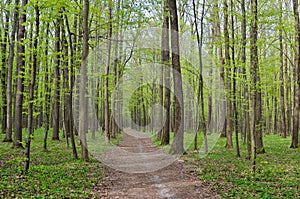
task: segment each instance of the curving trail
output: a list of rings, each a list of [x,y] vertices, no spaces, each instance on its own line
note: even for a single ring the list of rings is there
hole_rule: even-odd
[[[94,193],[94,197],[98,198],[125,199],[175,199],[220,198],[215,192],[209,189],[210,188],[208,184],[197,179],[197,168],[196,168],[173,156],[169,156],[151,142],[151,138],[147,137],[143,134],[127,129],[123,135],[123,140],[119,145],[118,149],[114,149],[103,156],[104,162],[112,164],[114,162],[113,168],[108,167],[104,170],[106,177],[99,182]]]

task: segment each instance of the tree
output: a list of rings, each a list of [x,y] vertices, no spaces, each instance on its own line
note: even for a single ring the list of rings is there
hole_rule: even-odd
[[[15,131],[14,132],[14,147],[17,148],[22,147],[22,126],[23,104],[23,94],[24,86],[23,81],[24,81],[25,61],[25,46],[24,41],[26,37],[26,31],[25,27],[26,19],[26,10],[27,0],[22,0],[21,2],[20,17],[19,27],[17,37],[18,44],[17,47],[17,81],[16,86],[15,105],[14,126]]]
[[[203,27],[205,11],[204,12],[206,0],[205,2],[205,0],[202,2],[202,12],[200,20],[200,33],[199,33],[196,10],[196,4],[194,0],[193,1],[193,8],[194,22],[196,35],[198,48],[199,66],[199,80],[197,102],[198,105],[200,101],[201,102],[200,109],[201,110],[199,114],[200,116],[201,125],[202,129],[203,129],[204,141],[204,149],[206,154],[208,151],[207,132],[207,131],[204,106],[204,93],[203,88],[204,90],[203,81],[203,59],[202,55],[203,49]],[[195,143],[196,143],[197,137],[197,133],[196,131],[195,139]]]
[[[232,36],[232,45],[231,47],[232,51],[232,56],[233,74],[233,83],[232,81],[233,87],[233,106],[234,124],[235,137],[236,147],[237,157],[240,157],[239,138],[238,133],[238,119],[237,100],[237,94],[238,96],[237,89],[237,84],[238,74],[235,58],[235,43],[234,18],[234,12],[235,12],[234,8],[234,4],[233,0],[231,0],[231,18],[232,32],[231,30]]]
[[[258,129],[257,123],[260,122],[257,116],[258,112],[260,111],[259,109],[259,105],[257,105],[258,98],[257,97],[259,96],[258,91],[258,85],[259,81],[258,72],[258,61],[257,34],[258,30],[257,21],[257,0],[251,0],[251,28],[250,41],[251,45],[250,49],[250,53],[251,75],[252,87],[251,94],[251,123],[250,127],[251,141],[251,154],[252,168],[253,172],[255,172],[256,150],[256,142],[255,142],[257,127]]]
[[[179,35],[178,30],[178,22],[177,9],[176,0],[169,0],[170,19],[171,29],[171,42],[172,56],[173,78],[174,82],[175,112],[174,135],[174,139],[170,149],[170,154],[181,154],[185,152],[183,147],[184,131],[184,113],[183,98],[182,81],[180,61]]]
[[[38,65],[37,55],[38,53],[38,37],[39,33],[40,13],[38,3],[35,6],[35,15],[36,13],[35,27],[36,31],[33,46],[33,60],[31,72],[31,80],[29,84],[29,101],[28,105],[27,134],[28,136],[26,140],[26,145],[24,155],[25,156],[24,171],[25,172],[29,169],[30,159],[30,151],[31,141],[33,133],[33,115],[34,109],[33,105],[34,95],[34,89],[36,82],[36,76]]]
[[[296,42],[295,49],[295,58],[294,79],[295,83],[294,88],[294,100],[293,121],[293,126],[292,139],[291,148],[298,148],[299,146],[298,142],[299,142],[298,138],[299,132],[299,112],[300,82],[300,55],[300,31],[299,10],[299,5],[298,0],[293,0],[293,8],[295,23],[295,30],[296,28],[295,35],[295,44]]]
[[[284,85],[284,62],[283,51],[284,53],[283,44],[283,30],[282,24],[283,26],[282,17],[282,11],[283,13],[282,6],[282,2],[281,0],[277,3],[279,3],[280,9],[279,20],[280,18],[279,25],[280,25],[279,30],[279,40],[280,50],[279,54],[280,58],[280,105],[281,115],[280,113],[281,119],[281,125],[280,129],[281,133],[280,133],[283,138],[286,138],[287,134],[287,127],[285,115],[285,103],[284,92],[285,94]]]
[[[164,68],[164,72],[165,78],[164,77],[165,87],[164,91],[165,95],[164,103],[165,113],[165,123],[164,123],[162,132],[161,141],[162,144],[165,145],[169,144],[170,138],[170,100],[171,102],[170,93],[170,68],[169,70],[170,65],[170,61],[169,32],[169,24],[170,20],[168,12],[169,0],[164,0],[164,12],[162,30],[161,56],[162,62]],[[160,96],[163,97],[162,93]],[[161,92],[163,92],[161,87]]]
[[[110,119],[109,100],[109,73],[111,54],[111,47],[112,29],[112,2],[113,1],[109,0],[109,6],[108,10],[109,22],[108,31],[107,50],[108,52],[106,65],[105,70],[104,87],[104,101],[105,123],[106,142],[109,143],[110,141]]]
[[[1,56],[1,62],[2,68],[0,73],[1,77],[0,76],[1,80],[2,100],[2,107],[1,111],[3,116],[2,121],[2,126],[1,124],[3,134],[6,134],[7,126],[7,85],[6,83],[8,79],[7,71],[8,73],[7,60],[7,48],[9,29],[9,25],[10,13],[7,11],[6,10],[5,16],[4,33],[2,39],[2,33],[1,35],[0,42],[2,55]],[[8,0],[7,4],[9,5],[11,3],[10,0]]]
[[[86,107],[87,101],[86,93],[87,83],[87,68],[88,60],[87,60],[89,49],[88,43],[89,37],[89,28],[88,24],[89,8],[89,0],[84,0],[83,22],[83,44],[82,59],[81,68],[80,79],[80,83],[79,110],[80,108],[79,115],[79,132],[81,144],[82,154],[82,158],[84,161],[88,161],[88,152],[86,139],[87,127],[87,105]]]
[[[61,40],[61,13],[59,10],[59,15],[57,21],[56,19],[55,28],[55,45],[54,49],[56,54],[54,62],[54,83],[53,81],[54,87],[53,105],[52,114],[52,128],[53,126],[52,133],[52,140],[59,140],[60,120],[60,64],[61,56],[60,54],[61,48],[60,44]]]
[[[229,18],[228,9],[228,5],[227,0],[224,0],[224,30],[225,50],[225,67],[226,77],[225,82],[227,91],[227,98],[226,117],[226,139],[227,137],[226,147],[233,148],[232,137],[233,122],[232,117],[232,110],[231,93],[232,95],[231,86],[231,69],[230,64],[231,66],[230,59],[230,53],[229,51],[230,49],[228,25],[228,16]]]
[[[19,16],[19,0],[15,0],[15,4],[13,22],[12,29],[10,37],[9,50],[8,64],[7,73],[7,82],[6,93],[7,99],[6,126],[6,135],[4,141],[5,142],[12,142],[12,117],[13,119],[12,112],[12,94],[13,86],[12,82],[13,76],[12,71],[13,73],[13,65],[15,53],[15,45],[16,33],[18,24]]]

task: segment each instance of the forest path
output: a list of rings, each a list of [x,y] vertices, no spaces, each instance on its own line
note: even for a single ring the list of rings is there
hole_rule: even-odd
[[[107,154],[108,157],[117,164],[121,164],[120,170],[118,170],[108,167],[104,170],[106,177],[103,178],[98,184],[95,191],[96,198],[129,199],[180,199],[215,198],[220,198],[217,194],[209,189],[209,186],[204,182],[197,179],[197,168],[196,168],[180,159],[167,155],[160,149],[153,144],[150,137],[144,135],[133,130],[127,130],[123,135],[123,139],[118,146],[118,150],[125,150],[130,153],[118,153],[121,151],[113,151]],[[148,172],[142,172],[147,168],[160,168],[159,170]],[[162,167],[166,162],[168,165]],[[165,163],[163,159],[168,159]],[[161,165],[157,164],[162,161]]]

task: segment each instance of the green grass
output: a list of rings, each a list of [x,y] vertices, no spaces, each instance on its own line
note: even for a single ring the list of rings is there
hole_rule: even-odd
[[[196,155],[186,155],[187,161],[191,161],[199,167],[199,179],[206,181],[224,198],[300,198],[300,149],[289,149],[291,138],[282,139],[277,135],[268,135],[264,137],[264,145],[267,153],[258,155],[256,163],[257,163],[255,176],[251,171],[250,166],[250,161],[246,159],[247,155],[247,150],[245,145],[241,145],[241,158],[237,158],[236,155],[235,149],[224,148],[226,140],[225,138],[220,138],[211,152],[204,158],[200,158]]]
[[[52,141],[49,137],[48,144],[48,151],[43,151],[43,142],[44,130],[40,129],[35,132],[34,140],[32,142],[31,164],[27,175],[21,175],[23,155],[23,149],[11,149],[11,143],[0,143],[0,198],[90,198],[94,187],[99,180],[103,177],[103,166],[99,163],[91,159],[88,163],[73,159],[72,154],[71,147],[67,148],[65,141]],[[78,149],[78,156],[82,153]],[[0,136],[2,141],[3,136]]]

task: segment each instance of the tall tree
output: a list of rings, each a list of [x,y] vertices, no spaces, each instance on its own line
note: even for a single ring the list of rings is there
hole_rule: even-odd
[[[1,110],[3,118],[2,119],[2,126],[1,124],[3,134],[6,134],[7,126],[7,87],[7,83],[6,83],[8,78],[7,71],[8,67],[7,66],[7,47],[9,31],[9,27],[10,13],[7,11],[6,10],[5,16],[5,20],[3,37],[2,39],[2,34],[0,39],[1,53],[1,64],[2,68],[0,74],[1,72],[1,83],[2,89],[1,87],[2,93],[2,108]],[[10,5],[10,0],[8,0],[7,5]]]
[[[296,28],[295,35],[296,44],[295,47],[295,58],[294,79],[295,83],[294,88],[294,98],[293,119],[293,126],[292,139],[291,148],[298,148],[299,146],[299,142],[298,138],[299,132],[299,107],[300,87],[300,55],[300,31],[299,10],[299,5],[298,0],[293,0],[293,8],[295,23],[295,30]]]
[[[183,98],[182,79],[180,61],[180,52],[179,41],[178,24],[177,7],[176,0],[169,0],[170,19],[171,29],[171,38],[172,60],[173,74],[174,86],[175,108],[175,112],[174,135],[174,139],[170,149],[170,154],[181,154],[185,152],[183,145],[184,135],[184,111]]]
[[[257,104],[258,90],[257,92],[259,82],[258,71],[258,57],[257,36],[258,32],[257,19],[257,0],[251,0],[251,23],[250,42],[251,44],[250,49],[251,79],[253,85],[251,85],[251,117],[250,133],[251,135],[251,154],[252,168],[253,172],[255,172],[256,158],[256,144],[255,140],[256,134],[257,123],[260,122],[257,118],[258,111],[260,111],[258,106]]]
[[[197,104],[201,103],[200,108],[200,114],[199,112],[200,118],[199,116],[201,123],[201,128],[203,129],[204,141],[204,149],[206,154],[208,151],[207,135],[207,131],[205,115],[204,105],[203,76],[203,58],[202,54],[203,50],[203,30],[204,22],[205,8],[206,1],[204,0],[202,3],[202,13],[200,19],[200,30],[199,32],[197,17],[198,19],[195,0],[193,0],[193,8],[194,22],[198,48],[199,66],[199,81],[197,99]],[[197,133],[196,131],[195,140],[195,144],[196,142],[197,137]]]
[[[285,94],[284,85],[284,62],[283,51],[284,53],[283,44],[283,24],[282,15],[283,11],[282,4],[282,0],[279,0],[279,4],[280,10],[279,19],[279,43],[280,49],[279,53],[280,59],[280,109],[281,113],[280,116],[281,118],[280,133],[283,138],[285,138],[287,134],[286,122],[285,113],[285,103],[284,92]]]
[[[61,13],[59,10],[59,15],[57,21],[56,19],[55,28],[55,45],[54,49],[56,54],[54,62],[54,83],[54,93],[53,100],[52,119],[52,128],[53,126],[52,133],[52,139],[55,140],[59,140],[60,120],[60,66],[61,54],[60,56],[61,47],[60,42],[61,44]]]
[[[7,118],[6,125],[6,135],[4,141],[7,142],[12,142],[12,94],[13,86],[12,82],[13,78],[13,65],[15,53],[15,46],[16,32],[18,27],[19,13],[19,0],[15,0],[15,4],[13,21],[11,33],[10,37],[9,50],[8,62],[7,73],[7,88],[6,86],[7,105],[6,120]]]
[[[112,0],[109,0],[108,16],[109,18],[108,32],[107,49],[108,52],[106,65],[105,69],[104,88],[105,86],[104,95],[104,107],[105,117],[104,126],[105,124],[106,142],[109,143],[110,141],[110,119],[109,100],[109,73],[111,54],[111,50],[112,26]]]
[[[169,0],[164,0],[164,13],[163,18],[162,33],[161,54],[162,62],[164,69],[164,73],[165,77],[164,79],[165,85],[164,83],[165,88],[164,90],[165,96],[164,100],[165,116],[165,122],[163,126],[161,141],[162,144],[165,145],[169,144],[170,138],[170,103],[171,99],[170,92],[170,68],[169,70],[170,64],[170,54],[169,33],[169,23],[170,21],[168,11]],[[163,95],[160,96],[163,97]]]
[[[239,138],[238,133],[239,130],[238,127],[238,119],[237,100],[237,94],[238,96],[237,89],[237,84],[238,74],[237,67],[235,61],[235,32],[234,13],[235,13],[234,6],[235,5],[233,1],[234,0],[231,0],[231,26],[232,32],[231,30],[232,44],[231,48],[232,56],[233,74],[233,83],[232,81],[233,87],[233,106],[234,124],[235,139],[236,145],[236,149],[237,157],[240,157]]]
[[[23,83],[24,79],[25,63],[25,46],[24,41],[26,37],[26,31],[25,27],[26,19],[26,10],[27,0],[22,0],[21,3],[20,16],[19,14],[20,18],[18,29],[17,39],[18,43],[17,48],[17,79],[16,88],[15,101],[14,130],[14,147],[19,148],[17,147],[22,147],[22,129],[23,97],[24,86]]]
[[[227,0],[224,0],[224,30],[225,50],[225,67],[226,77],[225,82],[226,86],[227,98],[226,117],[226,139],[227,137],[226,147],[228,147],[233,148],[232,137],[233,122],[232,117],[232,105],[231,98],[232,94],[231,89],[231,70],[230,53],[229,51],[230,49],[228,23],[229,13]]]
[[[31,79],[29,85],[29,95],[28,110],[27,129],[27,133],[28,137],[26,139],[26,144],[24,156],[25,156],[24,172],[25,172],[29,169],[30,159],[30,151],[31,141],[33,133],[33,114],[34,108],[33,106],[35,82],[36,82],[36,76],[38,65],[38,41],[39,31],[40,17],[40,13],[38,3],[37,1],[34,9],[35,9],[36,20],[35,21],[35,31],[36,31],[34,40],[33,45],[33,60],[31,72]]]
[[[66,114],[68,114],[69,119],[67,123],[68,123],[69,127],[71,143],[72,147],[73,155],[74,159],[78,159],[77,149],[76,148],[73,129],[73,123],[72,116],[73,114],[72,109],[73,91],[72,93],[73,88],[73,84],[74,68],[74,62],[75,57],[74,52],[73,41],[71,32],[67,15],[65,15],[65,21],[67,28],[68,33],[68,37],[70,52],[70,70],[68,70],[64,71],[66,77],[67,75],[69,84],[66,84],[66,87],[68,87],[68,92],[66,100],[68,101],[66,109],[68,110]]]
[[[84,161],[88,161],[88,151],[86,139],[87,127],[87,121],[87,98],[86,94],[87,86],[87,70],[89,46],[88,47],[89,33],[88,19],[89,13],[89,0],[84,0],[83,22],[83,41],[82,45],[83,49],[82,54],[82,59],[80,77],[80,85],[79,110],[79,132],[81,144],[82,154],[82,158]]]

